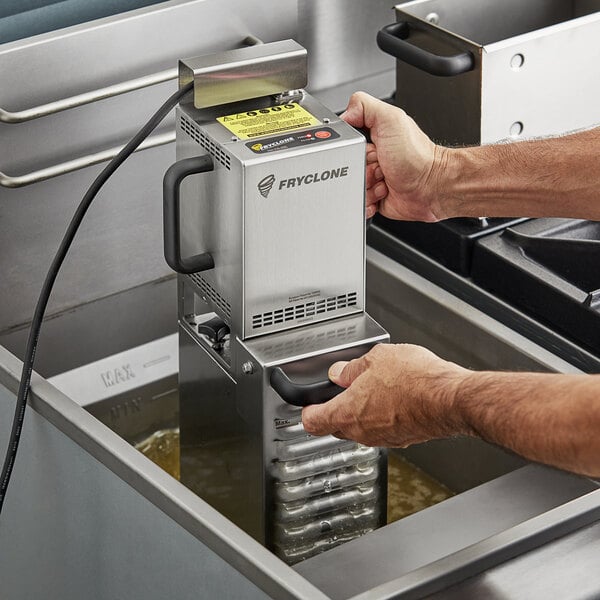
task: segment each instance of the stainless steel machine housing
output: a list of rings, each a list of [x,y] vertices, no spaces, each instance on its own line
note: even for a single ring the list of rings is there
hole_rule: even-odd
[[[292,100],[333,130],[332,139],[320,141],[307,148],[284,150],[257,155],[247,145],[247,140],[239,140],[215,119],[226,114],[265,110],[277,104],[270,97],[199,111],[189,105],[179,107],[177,117],[177,159],[209,153],[214,160],[214,171],[187,179],[182,185],[182,251],[188,254],[210,251],[216,268],[189,276],[214,309],[243,339],[308,323],[364,311],[364,180],[365,142],[363,137],[307,94],[302,93]],[[266,198],[260,193],[258,183],[274,173],[277,178]],[[315,176],[324,173],[341,175],[315,182]],[[297,182],[304,175],[303,184],[288,188],[289,180]],[[270,138],[260,139],[266,146]]]
[[[365,138],[302,90],[272,89],[279,76],[283,83],[305,79],[306,51],[290,40],[187,61],[181,67],[180,85],[193,78],[197,86],[192,101],[177,108],[177,156],[179,163],[208,153],[214,169],[184,178],[179,188],[181,255],[190,257],[210,253],[215,268],[179,275],[181,477],[185,484],[289,563],[295,563],[375,529],[386,520],[386,456],[383,451],[331,436],[311,437],[302,428],[301,411],[273,381],[276,372],[297,394],[315,386],[331,387],[326,370],[334,361],[361,356],[375,344],[390,339],[386,332],[364,312],[365,280],[365,229],[364,210]],[[309,120],[286,131],[273,124],[241,139],[222,124],[223,119],[274,114],[270,109],[307,111]],[[227,88],[232,75],[255,81]],[[221,333],[226,325],[230,332],[218,338],[210,334],[215,322]],[[247,89],[269,91],[248,100]],[[214,81],[221,95],[217,101],[209,90]],[[245,99],[233,103],[236,93]]]

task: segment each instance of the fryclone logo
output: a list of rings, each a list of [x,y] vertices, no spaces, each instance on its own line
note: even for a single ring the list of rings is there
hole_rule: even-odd
[[[275,181],[275,177],[272,173],[262,179],[257,185],[259,191],[263,197],[267,198],[272,188]]]
[[[318,172],[310,173],[301,176],[284,179],[279,180],[278,190],[296,188],[308,184],[317,183],[348,176],[349,172],[349,166],[339,167],[340,168],[326,170]],[[257,185],[258,189],[263,197],[267,198],[275,182],[275,176],[271,174],[262,179]]]

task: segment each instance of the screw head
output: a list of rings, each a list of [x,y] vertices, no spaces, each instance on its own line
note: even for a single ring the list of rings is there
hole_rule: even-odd
[[[242,364],[242,371],[245,375],[249,375],[253,373],[254,371],[254,364],[250,361],[248,361]]]

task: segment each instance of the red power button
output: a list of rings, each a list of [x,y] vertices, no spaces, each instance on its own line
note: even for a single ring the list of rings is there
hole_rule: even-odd
[[[315,132],[314,136],[321,139],[325,139],[331,137],[331,132],[323,130],[320,130]]]

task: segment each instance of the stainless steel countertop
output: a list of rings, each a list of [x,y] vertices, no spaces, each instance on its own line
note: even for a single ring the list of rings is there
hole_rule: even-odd
[[[510,599],[529,600],[548,600],[554,598],[577,600],[600,598],[600,522],[596,523],[561,538],[538,549],[529,552],[451,587],[427,597],[431,600],[464,600],[475,599],[506,600]]]

